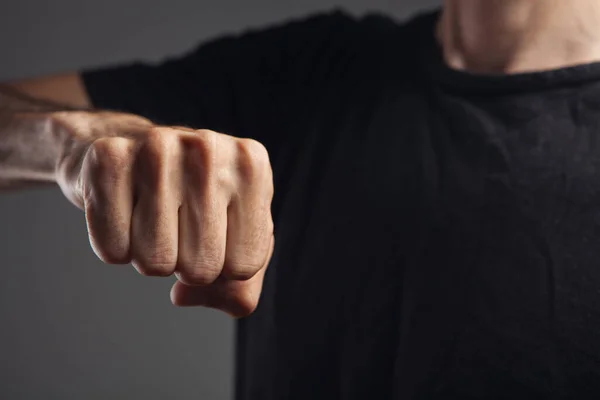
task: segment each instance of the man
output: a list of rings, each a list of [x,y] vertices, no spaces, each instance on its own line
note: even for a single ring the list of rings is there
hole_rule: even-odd
[[[206,43],[185,56],[157,65],[136,64],[10,83],[0,98],[0,183],[8,189],[43,181],[57,182],[69,200],[85,211],[91,243],[96,254],[108,264],[133,264],[142,275],[178,276],[171,295],[175,305],[215,307],[240,318],[237,353],[237,399],[427,399],[472,398],[579,399],[600,397],[600,147],[600,5],[594,0],[445,0],[442,11],[421,15],[402,25],[379,15],[356,19],[338,11]]]

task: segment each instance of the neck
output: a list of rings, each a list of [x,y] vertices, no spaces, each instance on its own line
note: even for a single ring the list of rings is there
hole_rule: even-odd
[[[477,73],[519,73],[554,69],[600,61],[600,1],[596,0],[445,0],[443,12],[437,30],[438,39],[443,48],[445,60],[450,67]]]

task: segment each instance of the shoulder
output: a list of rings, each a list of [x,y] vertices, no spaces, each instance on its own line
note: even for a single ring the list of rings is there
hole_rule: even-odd
[[[385,40],[386,36],[393,35],[397,38],[409,38],[409,32],[425,24],[430,13],[420,14],[404,21],[399,21],[390,15],[382,13],[371,12],[363,15],[356,15],[339,8],[335,8],[326,11],[322,11],[285,19],[277,22],[256,27],[250,27],[234,32],[225,33],[220,36],[199,44],[198,48],[206,51],[211,49],[220,50],[227,44],[233,48],[238,46],[253,50],[282,47],[294,50],[300,47],[309,47],[317,43],[324,47],[328,44],[344,44],[349,47],[362,44],[372,46],[377,40]],[[383,41],[379,44],[387,43]]]

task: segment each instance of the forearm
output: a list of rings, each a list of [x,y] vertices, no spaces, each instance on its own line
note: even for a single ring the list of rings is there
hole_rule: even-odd
[[[58,124],[52,116],[57,112],[74,110],[66,106],[56,104],[27,97],[4,85],[0,85],[0,189],[10,189],[36,183],[49,182],[54,182],[56,178],[56,167],[62,153],[72,139],[68,131]]]
[[[140,116],[123,113],[71,107],[28,97],[9,87],[0,85],[0,189],[11,189],[37,183],[52,183],[65,178],[60,168],[74,170],[73,165],[64,165],[63,160],[68,153],[70,163],[81,161],[88,145],[98,138],[110,136],[135,136],[153,126],[152,122]],[[79,157],[72,156],[75,152]]]

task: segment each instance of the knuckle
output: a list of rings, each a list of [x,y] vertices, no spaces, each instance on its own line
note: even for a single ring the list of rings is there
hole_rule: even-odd
[[[150,139],[160,139],[168,135],[172,130],[171,128],[163,126],[154,125],[154,126],[149,127],[147,131],[147,138]]]
[[[135,265],[139,273],[144,276],[153,277],[167,277],[173,275],[174,269],[170,264],[150,263],[139,262],[135,262]]]
[[[258,178],[269,177],[271,173],[271,169],[268,151],[263,144],[253,139],[243,138],[245,139],[238,139],[237,144],[238,164],[239,170],[243,177],[247,179],[256,179]]]
[[[144,176],[143,183],[155,187],[160,187],[165,184],[173,172],[170,167],[175,159],[178,155],[179,136],[172,133],[176,131],[170,128],[154,127],[149,130],[147,135],[142,141],[136,160],[136,172]]]
[[[211,133],[209,134],[202,134],[197,136],[185,138],[183,142],[187,157],[187,161],[205,170],[209,169],[215,161],[216,151],[216,141],[215,136],[216,134]]]
[[[200,130],[196,130],[197,136],[203,140],[215,144],[218,139],[221,135],[219,133],[212,130],[206,129],[198,129]]]
[[[166,254],[162,254],[145,257],[135,257],[133,263],[139,273],[145,276],[158,276],[162,277],[171,276],[175,269],[176,262],[173,256]]]
[[[180,280],[185,284],[194,285],[207,285],[213,283],[218,278],[222,271],[223,265],[223,257],[217,251],[213,251],[211,255],[207,253],[200,257],[196,258],[180,258],[177,268]]]
[[[94,177],[103,177],[107,175],[111,175],[120,171],[130,163],[131,153],[131,145],[128,139],[121,138],[104,138],[94,141],[90,146],[88,160],[90,171]]]
[[[126,158],[129,154],[129,140],[124,138],[102,138],[95,141],[92,145],[96,152],[104,155],[108,157],[117,158]]]
[[[179,141],[179,137],[176,133],[177,131],[173,129],[164,127],[152,127],[148,132],[146,139],[146,144],[145,148],[148,153],[155,158],[162,158],[167,154],[175,149]]]
[[[259,260],[256,256],[251,258],[247,258],[243,261],[237,260],[230,260],[226,262],[226,266],[223,271],[223,274],[226,279],[233,280],[238,280],[243,281],[251,279],[261,268],[262,260]]]
[[[217,143],[219,138],[219,134],[213,131],[207,130],[200,130],[196,132],[199,134],[194,138],[194,145],[196,151],[200,152],[200,156],[207,162],[213,162],[216,155]]]
[[[97,249],[96,253],[98,257],[103,263],[111,265],[120,265],[128,263],[127,252],[123,250],[119,249]]]
[[[128,251],[127,246],[121,243],[117,243],[110,245],[106,245],[97,240],[93,234],[90,234],[90,243],[94,252],[101,261],[106,264],[114,265],[118,265],[125,264],[129,262],[128,255]]]
[[[203,286],[212,284],[220,275],[221,269],[216,267],[212,267],[204,266],[200,267],[196,266],[192,267],[188,267],[182,266],[178,273],[179,277],[178,277],[181,282],[188,285],[194,285]]]

